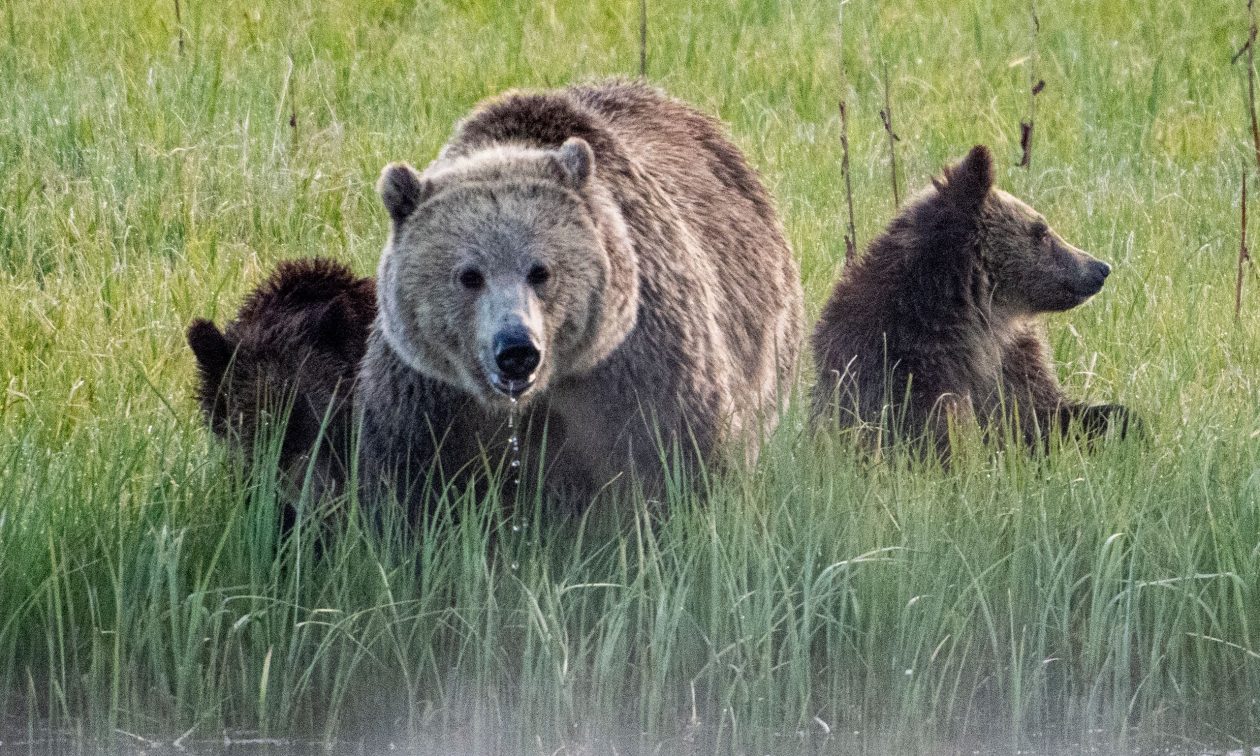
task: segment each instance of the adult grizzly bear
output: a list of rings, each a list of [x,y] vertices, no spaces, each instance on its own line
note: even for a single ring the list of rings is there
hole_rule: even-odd
[[[504,458],[509,413],[524,412],[523,453],[551,496],[579,508],[610,481],[632,479],[656,489],[667,471],[720,460],[727,451],[752,456],[772,428],[793,382],[802,330],[802,295],[798,272],[769,197],[755,174],[715,121],[645,85],[615,82],[533,93],[508,93],[475,109],[423,174],[399,163],[385,168],[378,186],[393,223],[378,272],[378,312],[360,377],[366,471],[400,486],[400,497],[418,503],[415,484],[433,470],[444,479]]]
[[[250,294],[225,332],[206,319],[193,320],[186,335],[199,365],[198,399],[207,422],[215,433],[226,440],[247,464],[261,456],[254,444],[269,441],[263,427],[280,433],[279,468],[289,483],[301,483],[314,454],[314,483],[318,492],[337,487],[346,477],[352,423],[351,398],[357,367],[365,351],[367,334],[376,312],[374,280],[357,277],[341,263],[325,259],[282,261],[270,277]]]
[[[1067,243],[1030,206],[994,187],[994,162],[987,147],[979,146],[909,203],[835,286],[811,338],[819,374],[813,397],[816,416],[881,432],[891,439],[919,438],[946,453],[949,421],[973,417],[987,430],[1006,422],[1031,446],[1044,445],[1051,434],[1067,429],[1074,419],[1089,436],[1104,432],[1110,424],[1126,430],[1130,413],[1119,405],[1082,405],[1064,396],[1049,359],[1050,350],[1038,314],[1072,309],[1100,291],[1110,267]]]

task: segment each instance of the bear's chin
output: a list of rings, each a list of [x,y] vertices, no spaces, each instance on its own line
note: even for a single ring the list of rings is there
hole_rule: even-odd
[[[506,379],[496,373],[490,376],[491,387],[495,393],[507,398],[509,402],[514,403],[518,402],[533,389],[535,382],[533,378],[521,380]]]
[[[492,412],[507,412],[515,408],[519,410],[524,408],[542,393],[545,381],[540,370],[528,381],[513,381],[484,370],[477,386],[471,392],[483,408]]]
[[[1102,286],[1090,289],[1085,287],[1066,289],[1054,301],[1049,303],[1041,309],[1046,312],[1066,312],[1087,303],[1100,291]]]

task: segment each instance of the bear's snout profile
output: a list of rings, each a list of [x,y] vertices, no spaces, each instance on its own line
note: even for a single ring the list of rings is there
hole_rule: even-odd
[[[1082,304],[1100,292],[1111,271],[1110,265],[1080,250],[1069,247],[1070,252],[1075,259],[1066,267],[1063,285],[1064,293],[1061,301],[1047,308],[1052,311],[1070,309]]]
[[[1092,296],[1098,293],[1102,288],[1106,279],[1109,275],[1111,271],[1111,266],[1100,260],[1090,258],[1086,265],[1085,282],[1084,288],[1088,290],[1087,296]]]

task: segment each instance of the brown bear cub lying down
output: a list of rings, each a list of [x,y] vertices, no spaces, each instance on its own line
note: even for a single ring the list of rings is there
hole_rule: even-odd
[[[317,495],[341,484],[348,468],[352,425],[352,393],[359,363],[365,351],[367,335],[376,312],[374,279],[360,278],[340,263],[325,259],[282,261],[269,279],[252,292],[224,332],[207,319],[194,320],[186,334],[199,366],[198,401],[211,428],[248,462],[261,458],[263,450],[254,445],[268,441],[267,430],[284,422],[277,465],[288,484],[301,485],[309,467],[313,472],[313,492]]]
[[[922,441],[946,454],[949,422],[976,420],[988,434],[1000,436],[1008,428],[1031,447],[1044,447],[1051,435],[1074,426],[1094,437],[1115,426],[1122,435],[1134,419],[1122,405],[1082,405],[1064,396],[1049,359],[1050,349],[1038,315],[1071,309],[1099,293],[1111,268],[1062,240],[1033,209],[994,186],[994,161],[988,149],[979,145],[916,198],[892,222],[836,285],[811,338],[820,376],[813,395],[815,417],[875,432],[890,441]]]

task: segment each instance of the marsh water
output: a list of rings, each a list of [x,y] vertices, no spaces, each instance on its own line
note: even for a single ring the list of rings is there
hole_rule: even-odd
[[[578,736],[558,742],[522,744],[514,734],[505,732],[449,733],[432,737],[417,734],[405,739],[375,738],[361,741],[268,738],[249,733],[194,738],[187,734],[170,738],[148,737],[118,729],[111,737],[87,738],[68,733],[53,733],[36,731],[0,733],[0,756],[23,754],[46,756],[159,756],[167,754],[186,756],[301,756],[309,754],[333,754],[349,756],[396,754],[411,756],[495,756],[499,754],[522,754],[560,756],[603,756],[611,754],[657,754],[664,756],[743,753],[782,756],[877,756],[909,753],[943,755],[1017,754],[1021,756],[1066,756],[1080,754],[1154,756],[1260,756],[1260,746],[1243,748],[1207,748],[1200,744],[1163,742],[1140,737],[1123,743],[1101,740],[1094,742],[1064,741],[1051,738],[1021,738],[1019,746],[1010,738],[910,744],[897,735],[851,732],[801,731],[790,733],[764,733],[754,748],[730,743],[729,734],[685,727],[678,735],[664,740],[630,736],[606,737]]]

